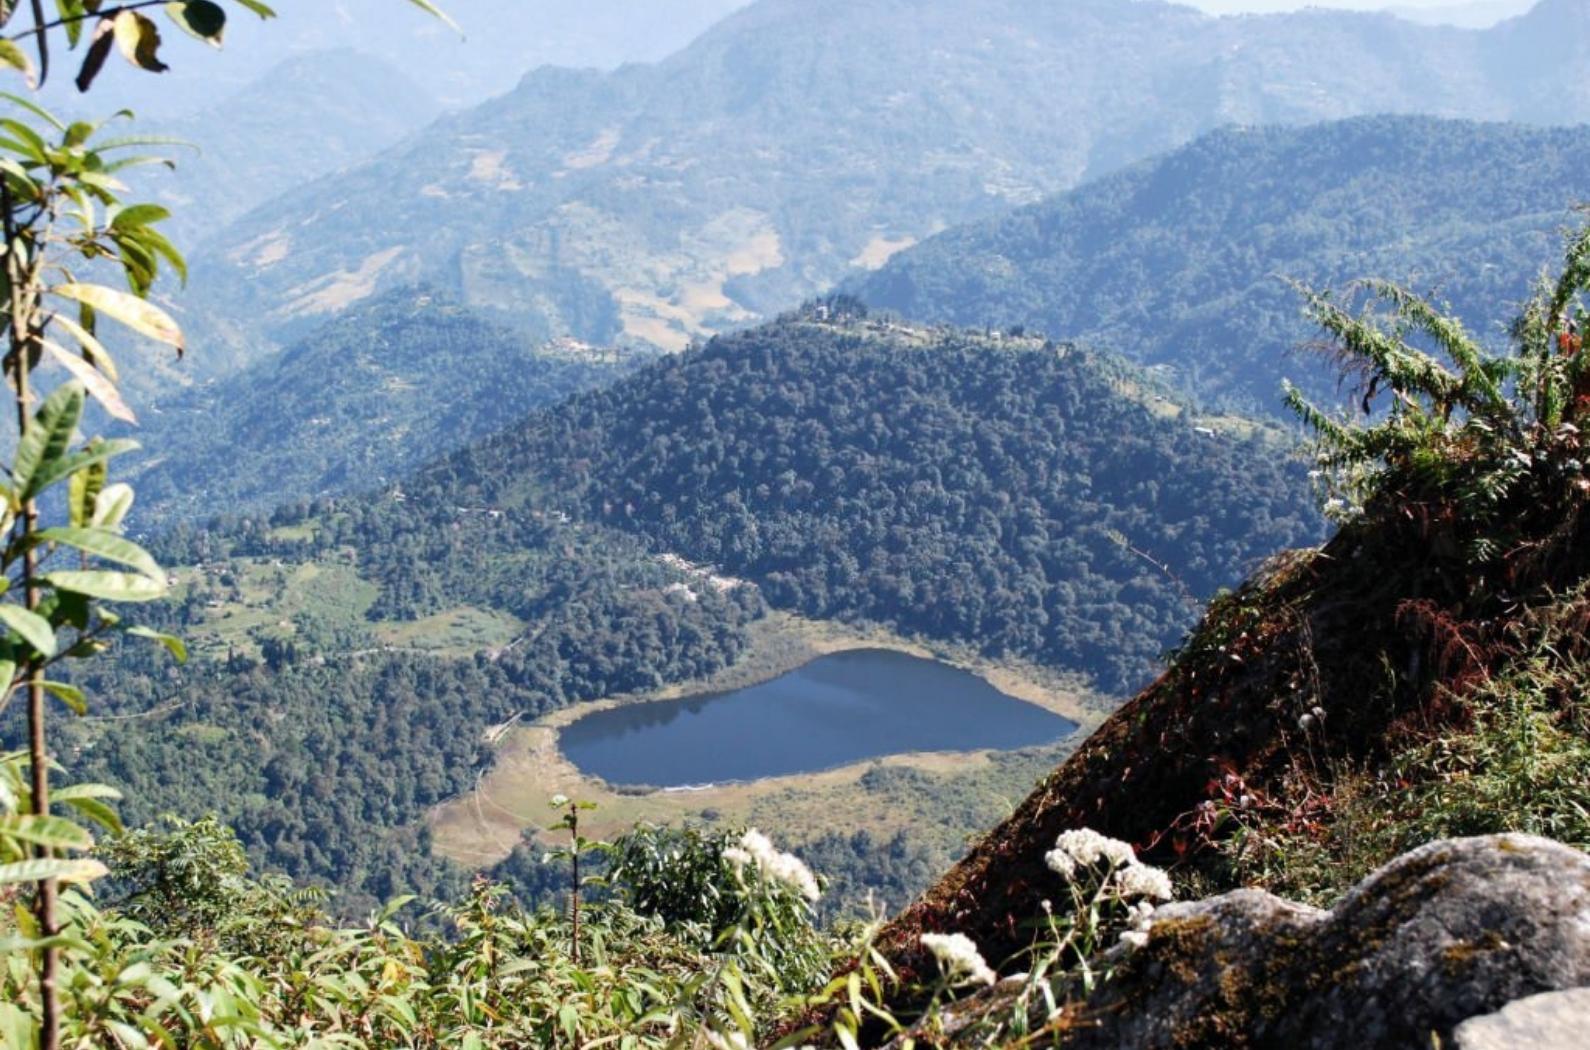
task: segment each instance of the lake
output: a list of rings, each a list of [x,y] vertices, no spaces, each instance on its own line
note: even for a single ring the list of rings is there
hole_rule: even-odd
[[[1073,721],[1001,692],[981,677],[943,663],[889,650],[865,649],[828,654],[767,682],[740,689],[673,700],[632,704],[598,711],[574,721],[560,732],[561,751],[582,771],[615,785],[690,786],[819,771],[876,757],[907,752],[1011,749],[1053,743],[1077,728]]]

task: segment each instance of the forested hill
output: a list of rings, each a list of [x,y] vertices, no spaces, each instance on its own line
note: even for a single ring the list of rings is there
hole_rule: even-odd
[[[584,347],[541,348],[429,289],[406,288],[385,293],[328,322],[282,354],[148,406],[135,435],[150,451],[132,459],[145,523],[277,507],[303,498],[381,488],[427,461],[516,422],[536,409],[620,374],[640,359]]]
[[[1251,409],[1277,412],[1283,375],[1326,395],[1336,388],[1332,362],[1293,352],[1315,334],[1282,276],[1326,286],[1371,275],[1391,279],[1449,301],[1478,336],[1500,343],[1538,259],[1548,257],[1573,205],[1590,199],[1590,128],[1548,129],[1413,117],[1374,117],[1303,128],[1226,129],[1162,157],[994,220],[952,229],[894,257],[885,267],[850,286],[864,300],[917,319],[981,326],[1024,325],[1057,338],[1096,340],[1144,363],[1171,365],[1192,390],[1235,397]]]
[[[665,61],[610,72],[537,69],[506,95],[441,121],[369,164],[301,190],[238,221],[200,262],[185,303],[195,312],[250,321],[237,338],[274,344],[375,289],[428,277],[444,281],[471,305],[491,307],[539,331],[682,348],[690,339],[768,316],[946,226],[1002,213],[1232,123],[1306,123],[1366,113],[1415,112],[1562,123],[1590,119],[1578,57],[1590,44],[1579,0],[1548,0],[1525,18],[1482,31],[1413,25],[1385,15],[1316,10],[1258,18],[1218,18],[1154,0],[758,0]]]
[[[969,640],[993,653],[1014,652],[1090,673],[1108,690],[1139,684],[1192,619],[1193,599],[1235,581],[1262,556],[1320,535],[1301,464],[1285,440],[1239,419],[1195,419],[1112,358],[1038,340],[915,329],[843,315],[843,301],[817,304],[773,323],[659,362],[608,388],[586,393],[436,467],[415,486],[444,484],[450,501],[510,508],[532,488],[567,495],[582,512],[648,535],[657,546],[756,580],[771,603],[818,616],[865,617],[938,638]]]
[[[171,601],[148,607],[144,618],[183,635],[193,658],[179,668],[147,648],[118,647],[82,674],[103,716],[64,724],[62,749],[78,772],[126,790],[125,819],[141,824],[164,813],[215,814],[234,828],[258,865],[337,889],[340,909],[357,915],[400,892],[452,893],[460,872],[432,853],[420,820],[427,809],[471,788],[492,751],[490,729],[572,703],[706,676],[735,661],[762,606],[752,587],[719,591],[647,552],[633,536],[530,512],[510,518],[426,494],[324,499],[283,507],[268,523],[257,515],[164,534],[159,557],[176,579]],[[24,729],[15,707],[0,723],[0,742],[13,747]]]

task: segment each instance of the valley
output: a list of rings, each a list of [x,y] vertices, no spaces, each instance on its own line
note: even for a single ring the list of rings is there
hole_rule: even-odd
[[[193,662],[163,671],[145,655],[112,656],[96,682],[115,721],[66,727],[84,767],[160,812],[214,796],[221,767],[192,759],[195,739],[220,754],[248,748],[251,786],[219,804],[258,863],[338,886],[354,909],[403,879],[438,888],[457,884],[464,870],[448,858],[499,854],[519,831],[427,814],[476,787],[524,818],[549,774],[516,751],[534,722],[630,693],[656,698],[738,688],[790,670],[826,650],[866,648],[866,632],[976,670],[1040,669],[1067,684],[1033,693],[1029,670],[988,679],[1013,697],[1092,696],[1070,720],[1091,725],[1119,691],[1144,678],[1222,575],[1321,529],[1284,431],[1262,421],[1199,414],[1156,379],[1113,357],[1040,339],[870,320],[853,300],[818,301],[771,324],[675,356],[630,360],[611,378],[442,457],[377,492],[308,494],[257,512],[241,485],[262,483],[287,496],[307,467],[370,453],[372,408],[400,411],[471,344],[524,355],[511,389],[479,376],[476,401],[448,402],[478,427],[568,368],[591,368],[585,356],[550,357],[460,308],[400,291],[314,336],[271,370],[256,419],[273,418],[271,434],[250,453],[208,429],[227,421],[197,412],[181,440],[231,457],[293,455],[273,472],[215,465],[216,482],[187,486],[188,500],[223,502],[232,512],[200,521],[176,512],[155,543],[176,581],[159,623],[190,638]],[[982,787],[980,777],[1039,768],[1021,758],[933,760],[928,798],[974,796],[973,817],[934,830],[880,817],[860,824],[948,860],[1008,786]],[[731,791],[719,811],[774,817],[791,781]],[[579,785],[620,819],[636,813],[633,795]],[[853,766],[830,782],[834,805],[849,805],[866,770]],[[146,479],[156,497],[183,477],[157,464]],[[826,627],[761,633],[794,617]],[[430,424],[437,445],[467,432]],[[414,379],[370,385],[382,371]],[[492,729],[514,722],[495,749]]]
[[[1468,1033],[1590,985],[1590,352],[1589,6],[1582,0],[1497,0],[1418,15],[1242,0],[345,0],[278,12],[258,0],[118,4],[0,5],[0,366],[16,408],[0,444],[0,1050],[136,1047],[472,1050],[1041,1050],[1487,1049]],[[152,119],[74,119],[148,100]]]

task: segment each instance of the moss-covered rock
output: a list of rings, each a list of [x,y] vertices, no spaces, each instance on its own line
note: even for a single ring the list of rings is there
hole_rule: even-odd
[[[1458,1023],[1536,993],[1590,984],[1590,856],[1544,839],[1517,834],[1441,841],[1408,853],[1366,879],[1329,912],[1292,904],[1260,891],[1246,890],[1160,909],[1145,946],[1129,954],[1119,948],[1114,979],[1066,1011],[1064,1046],[1082,1048],[1309,1048],[1430,1047],[1434,1034],[1447,1046]]]

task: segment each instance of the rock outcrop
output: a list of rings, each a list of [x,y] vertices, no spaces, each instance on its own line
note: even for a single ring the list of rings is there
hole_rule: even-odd
[[[1590,985],[1590,856],[1551,841],[1521,834],[1438,841],[1403,856],[1360,883],[1331,912],[1302,907],[1252,889],[1165,907],[1155,916],[1146,945],[1134,951],[1116,950],[1116,976],[1091,997],[1067,1010],[1065,1046],[1088,1048],[1284,1047],[1288,1049],[1450,1046],[1458,1024],[1538,993]]]
[[[1515,1050],[1526,1047],[1530,1050],[1582,1050],[1590,1036],[1590,986],[1540,994],[1516,1001],[1496,1013],[1469,1019],[1458,1026],[1455,1032],[1456,1050]]]

